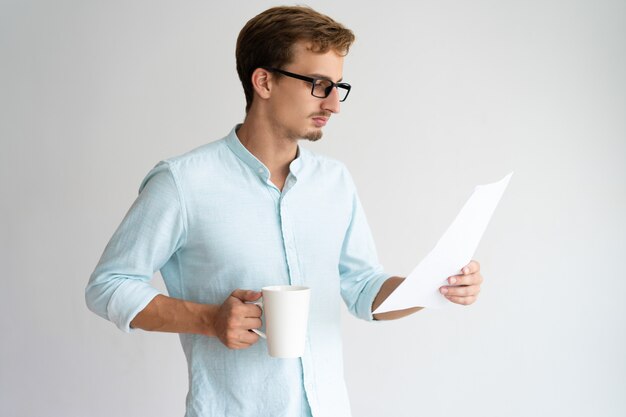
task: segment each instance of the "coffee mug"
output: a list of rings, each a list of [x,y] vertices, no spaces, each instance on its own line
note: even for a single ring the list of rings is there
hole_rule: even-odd
[[[267,340],[268,352],[270,356],[278,358],[294,358],[303,356],[305,347],[309,308],[310,288],[302,286],[279,285],[277,286],[270,286],[262,288],[262,300],[252,303],[261,306],[265,319],[266,334],[254,328],[252,330],[261,337]]]

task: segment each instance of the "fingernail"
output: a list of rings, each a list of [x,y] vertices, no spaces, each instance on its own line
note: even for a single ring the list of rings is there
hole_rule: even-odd
[[[447,294],[448,290],[447,288],[443,287],[442,286],[441,291],[443,294]]]
[[[463,273],[466,274],[469,272],[469,268],[465,267],[463,269]]]
[[[457,281],[457,279],[453,277],[449,279],[450,284],[452,285],[456,283]]]

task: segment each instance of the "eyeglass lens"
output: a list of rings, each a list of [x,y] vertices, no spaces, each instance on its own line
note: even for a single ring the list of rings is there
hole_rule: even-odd
[[[317,80],[313,88],[313,95],[320,98],[325,98],[329,96],[333,87],[333,84],[330,80]],[[349,90],[343,86],[339,85],[337,87],[340,101],[343,101],[347,97]]]

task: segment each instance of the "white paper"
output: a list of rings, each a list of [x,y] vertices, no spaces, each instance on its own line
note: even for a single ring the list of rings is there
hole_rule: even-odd
[[[460,274],[462,268],[470,262],[472,258],[496,207],[506,189],[513,172],[496,183],[477,186],[472,195],[432,251],[421,261],[400,286],[376,309],[374,313],[379,313],[419,306],[433,308],[442,308],[453,304],[441,294],[439,290],[441,286],[448,285],[447,279],[451,276]]]

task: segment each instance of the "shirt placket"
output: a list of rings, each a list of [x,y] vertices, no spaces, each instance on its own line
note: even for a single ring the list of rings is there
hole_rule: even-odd
[[[278,211],[284,245],[285,254],[289,273],[290,285],[306,285],[302,276],[298,256],[298,250],[295,239],[294,223],[296,222],[295,216],[298,211],[291,200],[293,199],[293,193],[289,193],[297,181],[296,177],[290,173],[280,194],[278,201]],[[305,349],[306,353],[301,359],[303,376],[303,383],[305,391],[305,396],[302,400],[308,402],[307,406],[303,405],[303,416],[309,416],[314,415],[314,411],[317,407],[317,399],[313,375],[313,366],[311,363],[311,351],[310,340],[307,338]],[[277,192],[279,188],[274,188]]]
[[[295,211],[291,204],[291,200],[289,192],[295,184],[296,178],[290,173],[285,183],[283,190],[278,200],[278,210],[285,253],[289,273],[290,285],[303,285],[303,282],[299,267],[297,247],[295,242],[294,223],[294,217]]]

